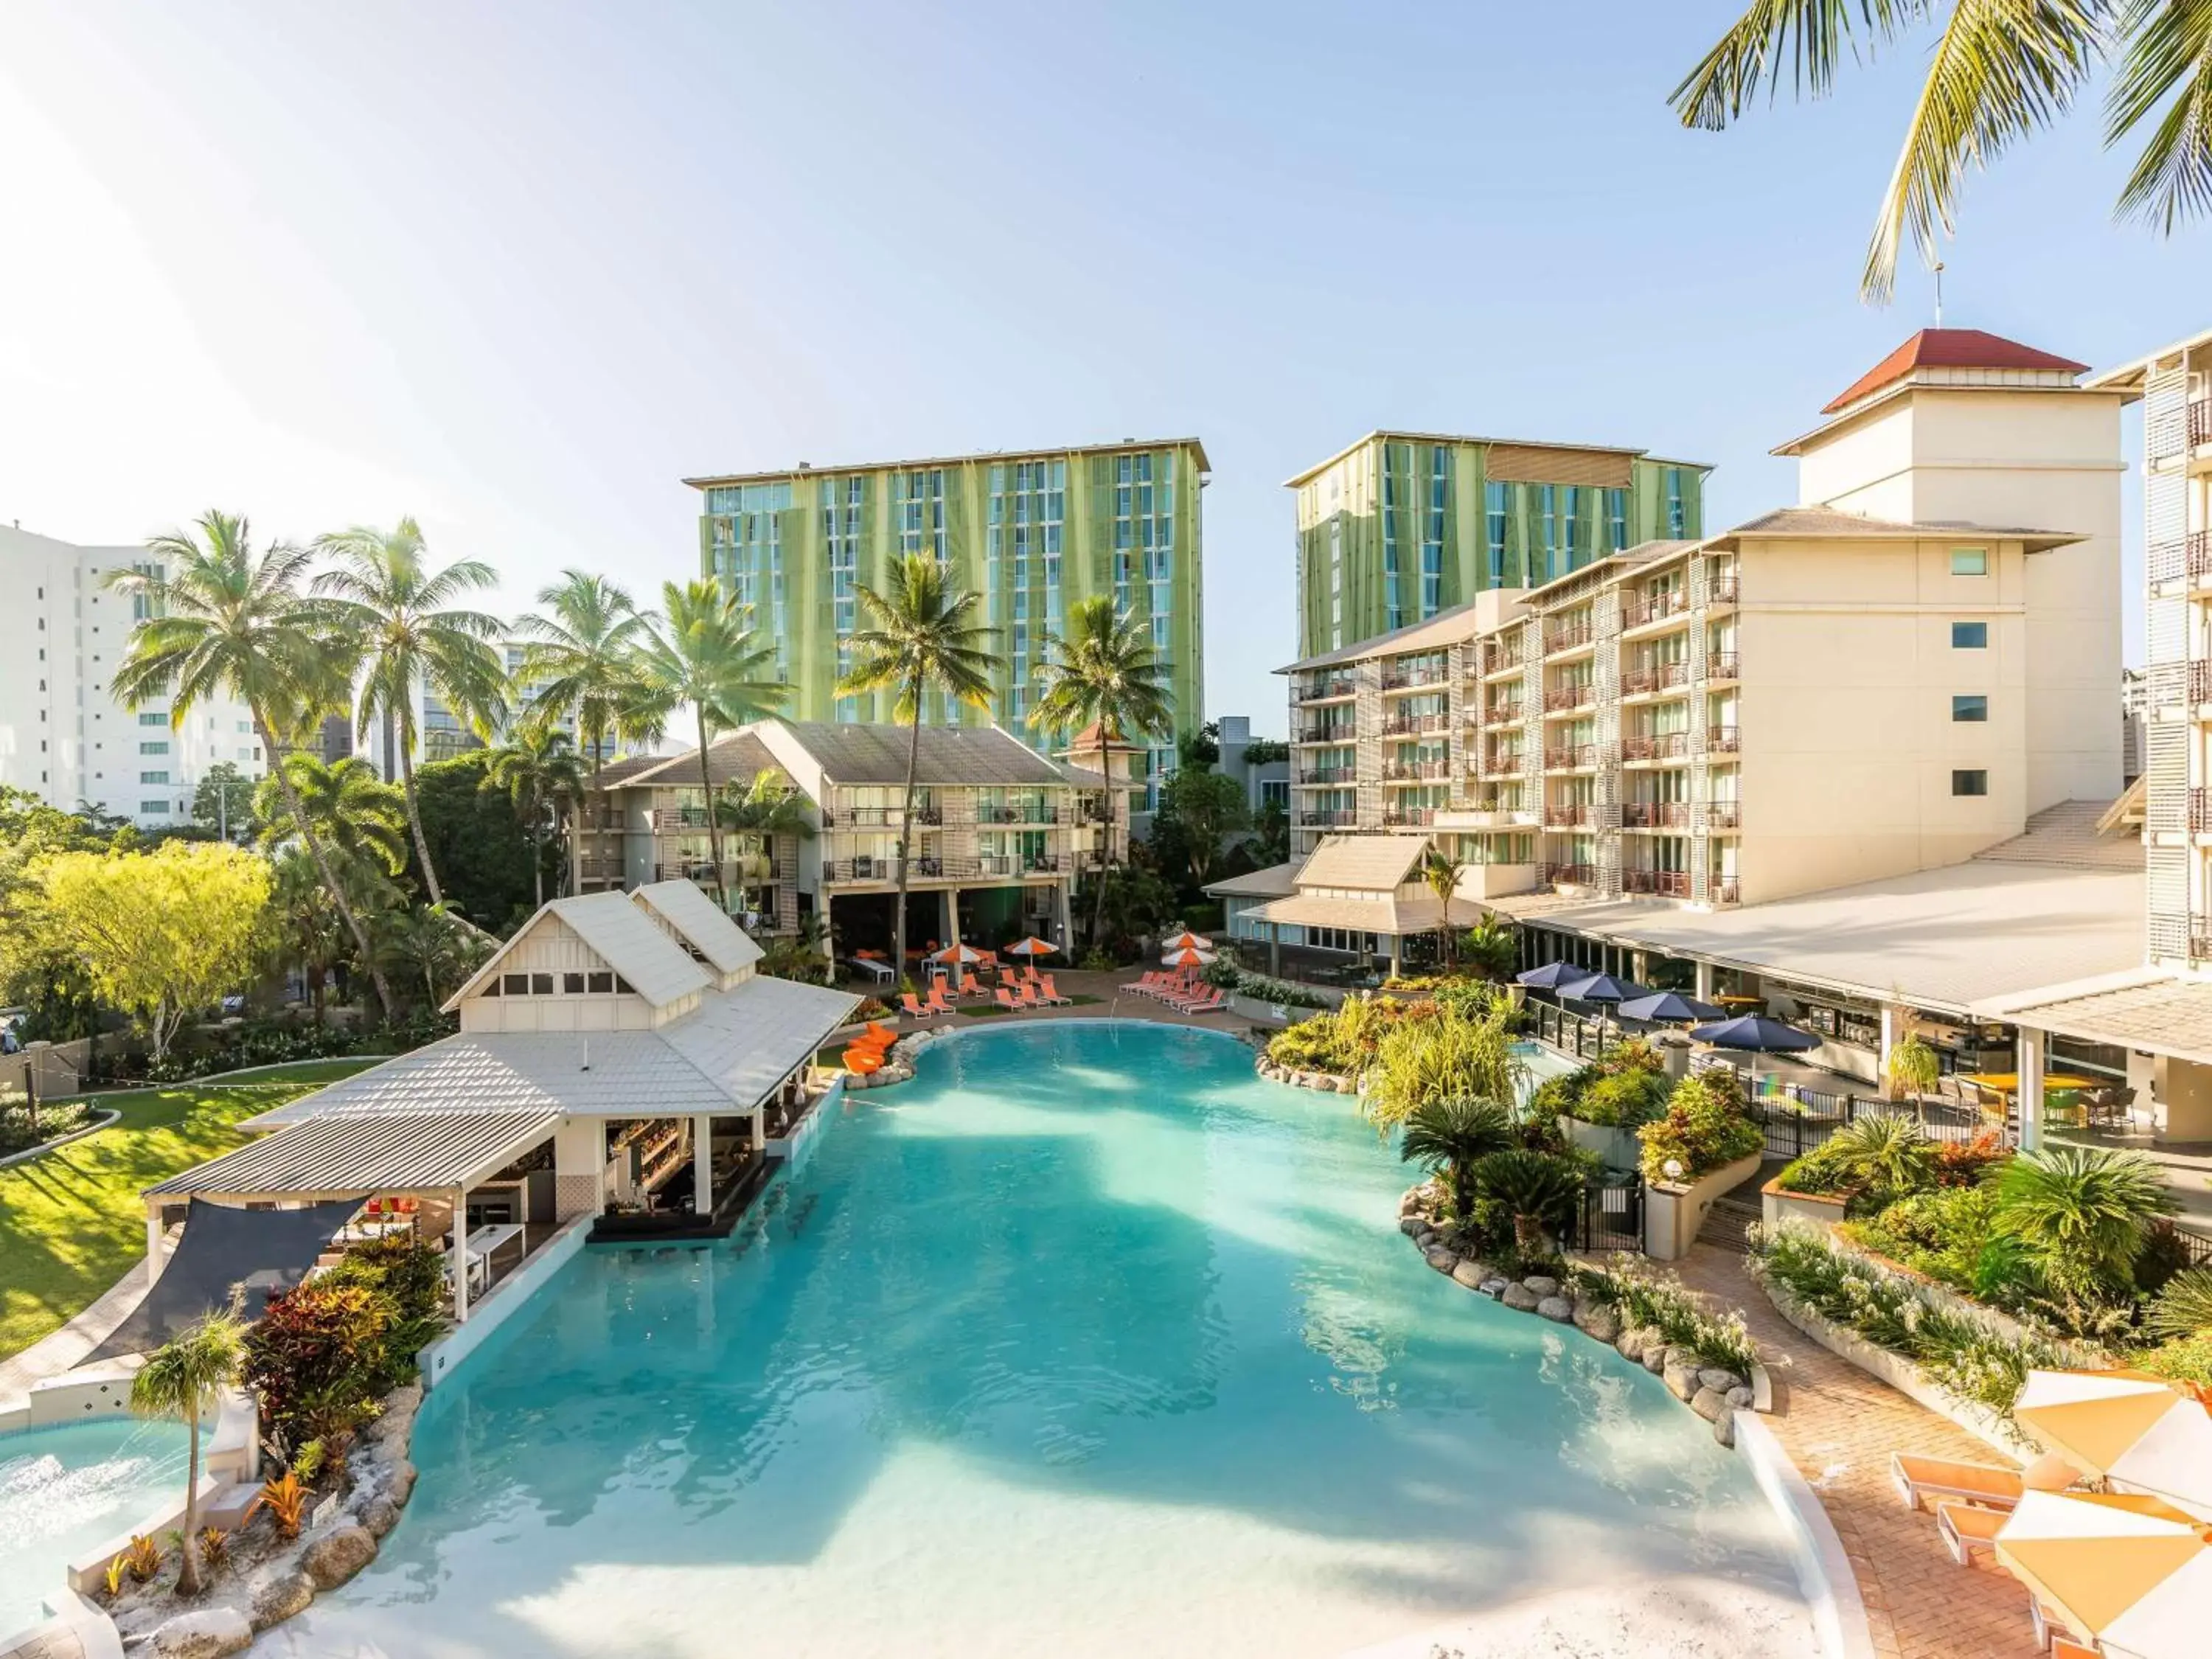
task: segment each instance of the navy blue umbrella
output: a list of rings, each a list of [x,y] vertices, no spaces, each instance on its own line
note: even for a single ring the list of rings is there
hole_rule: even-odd
[[[1643,987],[1609,974],[1584,975],[1580,979],[1556,987],[1560,997],[1598,1003],[1620,1003],[1649,994]]]
[[[1724,1018],[1726,1010],[1673,991],[1662,991],[1620,1003],[1617,1012],[1623,1018],[1653,1022],[1709,1021]]]
[[[1748,1014],[1695,1027],[1688,1034],[1693,1039],[1716,1047],[1756,1053],[1803,1051],[1820,1047],[1823,1038],[1759,1014]]]
[[[1563,981],[1572,981],[1589,977],[1589,970],[1568,962],[1558,961],[1516,974],[1516,983],[1534,988],[1556,989]]]

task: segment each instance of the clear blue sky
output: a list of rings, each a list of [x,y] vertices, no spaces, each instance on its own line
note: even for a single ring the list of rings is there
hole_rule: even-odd
[[[1282,730],[1281,663],[1293,650],[1289,474],[1376,425],[1630,443],[1715,463],[1715,523],[1794,499],[1792,469],[1765,453],[1929,315],[1928,279],[1916,271],[1887,311],[1856,301],[1859,256],[1925,49],[1917,43],[1818,106],[1784,102],[1723,136],[1681,131],[1663,96],[1734,11],[1731,3],[1417,6],[614,5],[13,3],[0,33],[0,515],[81,542],[128,542],[218,503],[289,537],[414,511],[440,553],[498,564],[513,607],[565,563],[611,570],[643,592],[694,568],[692,472],[1196,433],[1216,467],[1206,511],[1209,706]],[[2204,231],[2166,242],[2109,218],[2123,167],[2087,110],[1971,183],[1947,278],[1948,316],[2105,366],[2212,322]]]

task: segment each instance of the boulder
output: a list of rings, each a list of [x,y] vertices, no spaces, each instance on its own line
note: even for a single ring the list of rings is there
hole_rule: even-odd
[[[1543,1318],[1562,1323],[1571,1322],[1574,1313],[1574,1304],[1564,1297],[1554,1295],[1540,1298],[1535,1311]]]
[[[1414,1237],[1429,1230],[1429,1223],[1416,1212],[1403,1215],[1398,1223],[1400,1232],[1409,1237]]]
[[[1471,1290],[1480,1290],[1487,1275],[1487,1270],[1480,1264],[1471,1260],[1464,1259],[1452,1269],[1451,1275],[1455,1281]]]
[[[1660,1374],[1666,1387],[1677,1399],[1687,1401],[1698,1391],[1695,1369],[1669,1358],[1663,1358]]]
[[[1422,1188],[1415,1187],[1407,1190],[1401,1197],[1399,1212],[1401,1219],[1415,1215],[1422,1206]]]
[[[1732,1389],[1746,1386],[1745,1379],[1727,1369],[1717,1368],[1702,1368],[1698,1374],[1701,1387],[1716,1390],[1724,1395]]]
[[[1733,1448],[1735,1437],[1734,1431],[1735,1413],[1732,1410],[1723,1412],[1712,1420],[1713,1435],[1717,1442],[1723,1447]]]
[[[1698,1387],[1690,1398],[1689,1402],[1692,1410],[1709,1421],[1716,1421],[1729,1409],[1724,1394],[1710,1387]]]
[[[1425,1251],[1436,1243],[1436,1231],[1432,1224],[1424,1219],[1421,1227],[1413,1236],[1418,1247]]]
[[[1504,1305],[1519,1311],[1535,1312],[1540,1300],[1522,1283],[1508,1283],[1499,1297]]]
[[[1667,1348],[1664,1341],[1655,1337],[1645,1343],[1639,1357],[1639,1361],[1647,1370],[1656,1375],[1662,1374],[1666,1365]]]
[[[251,1618],[253,1629],[258,1632],[289,1620],[307,1608],[313,1600],[316,1588],[305,1573],[292,1568],[269,1571],[257,1577],[251,1584]]]
[[[159,1625],[137,1652],[151,1659],[217,1659],[242,1651],[252,1643],[255,1628],[243,1612],[229,1606],[210,1606],[185,1612]]]
[[[1542,1275],[1531,1275],[1521,1281],[1540,1299],[1557,1296],[1559,1291],[1559,1282],[1556,1278]]]
[[[1729,1390],[1726,1396],[1728,1403],[1732,1409],[1749,1409],[1753,1407],[1755,1396],[1751,1386],[1744,1385]]]
[[[1612,1306],[1584,1298],[1577,1301],[1574,1305],[1573,1322],[1587,1334],[1600,1341],[1610,1343],[1614,1341],[1620,1330],[1619,1316]]]
[[[1450,1273],[1459,1264],[1461,1258],[1455,1252],[1439,1245],[1425,1249],[1425,1255],[1428,1265],[1438,1272]]]
[[[301,1553],[301,1566],[319,1589],[328,1590],[344,1583],[369,1563],[378,1553],[377,1540],[366,1528],[356,1524],[342,1524],[313,1543]]]
[[[391,1531],[399,1518],[399,1508],[388,1497],[376,1496],[363,1505],[360,1512],[360,1523],[374,1537],[380,1540]]]
[[[1511,1282],[1501,1274],[1492,1273],[1485,1277],[1477,1288],[1483,1294],[1496,1299],[1501,1298],[1504,1291],[1510,1286]]]
[[[392,1466],[386,1485],[386,1494],[396,1505],[404,1505],[409,1499],[416,1478],[416,1470],[410,1462],[403,1458],[395,1461]]]

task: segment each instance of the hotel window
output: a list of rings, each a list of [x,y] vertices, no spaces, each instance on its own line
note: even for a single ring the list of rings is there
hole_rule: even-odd
[[[1329,526],[1329,571],[1331,605],[1331,646],[1340,646],[1343,641],[1343,571],[1341,518],[1332,518]]]
[[[1958,576],[1982,577],[1989,574],[1988,552],[1984,548],[1952,549],[1949,556],[1950,574]]]
[[[167,756],[169,751],[169,744],[166,740],[157,741],[142,741],[139,745],[139,751],[142,756]]]
[[[1441,610],[1441,585],[1443,571],[1445,509],[1449,487],[1449,451],[1440,444],[1431,447],[1428,499],[1422,536],[1420,611],[1424,619]]]
[[[1984,769],[1954,769],[1952,774],[1952,794],[1955,797],[1983,797],[1988,794],[1988,772]]]
[[[1385,444],[1382,477],[1383,498],[1381,519],[1384,592],[1385,629],[1393,631],[1405,625],[1401,593],[1399,524],[1401,511],[1397,489],[1397,468],[1405,464],[1404,457],[1410,453],[1407,446]]]
[[[166,815],[169,810],[169,802],[163,800],[141,800],[138,809],[140,815]]]
[[[1625,489],[1611,488],[1604,491],[1608,548],[1613,551],[1621,551],[1628,546],[1627,492]]]
[[[1508,518],[1508,487],[1503,483],[1487,482],[1485,487],[1486,522],[1489,585],[1493,588],[1505,586],[1504,568]]]
[[[166,711],[142,711],[137,717],[137,724],[143,727],[167,727],[170,724],[170,714]]]
[[[141,771],[140,777],[141,785],[166,785],[170,781],[168,773],[166,769]]]
[[[1528,586],[1535,586],[1560,573],[1561,567],[1558,562],[1559,532],[1558,486],[1540,483],[1537,488],[1542,566],[1540,572],[1530,572]]]
[[[1955,722],[1987,722],[1989,698],[1984,695],[1954,695],[1952,699],[1952,720]]]
[[[1271,805],[1287,810],[1290,799],[1290,781],[1286,779],[1264,779],[1260,781],[1260,795],[1262,806]]]
[[[1984,649],[1988,644],[1988,624],[1984,622],[1954,622],[1951,625],[1951,643],[1954,649]]]
[[[1676,540],[1686,537],[1686,515],[1681,469],[1678,467],[1668,467],[1665,474],[1666,504],[1669,537]]]

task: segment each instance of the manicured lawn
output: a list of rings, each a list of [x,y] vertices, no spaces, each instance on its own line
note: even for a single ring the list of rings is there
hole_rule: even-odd
[[[185,1084],[170,1089],[92,1098],[124,1113],[117,1125],[38,1158],[0,1170],[0,1358],[15,1354],[58,1327],[99,1297],[144,1254],[144,1210],[139,1194],[143,1187],[241,1145],[246,1138],[230,1126],[373,1062],[338,1060],[303,1063],[228,1083]]]

